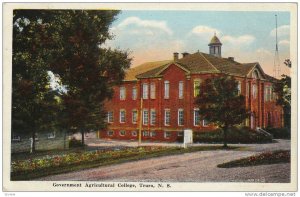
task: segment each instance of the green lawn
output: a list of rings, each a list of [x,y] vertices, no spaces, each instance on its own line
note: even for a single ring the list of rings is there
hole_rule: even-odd
[[[90,151],[77,149],[72,151],[64,151],[59,154],[59,151],[53,151],[39,152],[33,155],[28,154],[21,155],[12,155],[12,165],[11,180],[31,180],[35,178],[51,175],[86,169],[107,165],[115,164],[132,161],[156,157],[200,151],[219,150],[224,148],[221,146],[206,146],[190,147],[186,149],[178,147],[150,147],[127,148],[116,150],[98,150]],[[229,149],[233,150],[237,150],[241,147],[230,147],[225,150]],[[29,156],[26,160],[26,155]]]

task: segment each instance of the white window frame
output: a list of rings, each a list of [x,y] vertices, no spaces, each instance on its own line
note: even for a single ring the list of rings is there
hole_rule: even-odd
[[[120,130],[119,132],[119,136],[125,136],[126,135],[126,131],[124,130]],[[124,132],[124,134],[121,133]]]
[[[171,117],[171,113],[170,109],[165,109],[164,112],[164,125],[166,126],[170,126]],[[167,112],[169,115],[169,117],[167,117]],[[168,118],[168,122],[167,120]]]
[[[114,115],[113,111],[108,111],[107,114],[107,122],[109,123],[113,123],[114,121]]]
[[[200,93],[200,88],[201,80],[199,79],[194,79],[193,84],[193,91],[194,97],[197,97]]]
[[[110,130],[107,131],[107,136],[113,136],[114,135],[114,131]]]
[[[132,100],[136,100],[137,98],[137,89],[135,85],[132,89]]]
[[[179,81],[178,88],[178,97],[179,99],[183,99],[184,95],[183,97],[184,93],[184,82],[183,81]]]
[[[177,134],[178,137],[182,137],[184,133],[184,131],[178,131]]]
[[[120,88],[120,100],[126,100],[126,87],[122,86]]]
[[[147,109],[143,109],[143,125],[148,125],[149,123],[149,110]]]
[[[145,137],[149,137],[150,133],[149,135],[149,131],[145,130],[142,132],[142,135]]]
[[[170,82],[168,81],[164,81],[164,99],[169,99],[170,95]]]
[[[238,91],[238,95],[241,95],[242,89],[242,85],[241,81],[238,81],[238,88],[237,86]]]
[[[252,84],[252,98],[255,99],[257,98],[257,91],[258,87],[257,89],[257,84]]]
[[[203,119],[202,122],[202,126],[204,127],[208,127],[209,123],[206,119]]]
[[[119,119],[120,124],[121,123],[125,123],[126,121],[126,110],[124,109],[120,109],[120,113],[119,116],[120,114]],[[124,112],[124,121],[122,121],[122,112]]]
[[[142,89],[143,91],[143,99],[148,99],[149,93],[149,89],[148,91],[149,88],[147,83],[143,83]]]
[[[54,139],[56,136],[55,130],[54,132],[51,132],[47,134],[47,138],[50,139]]]
[[[157,132],[155,131],[150,131],[150,132],[149,136],[152,137],[156,137],[157,136]]]
[[[156,97],[156,84],[153,82],[151,82],[150,87],[150,99],[155,99]]]
[[[151,109],[150,112],[150,125],[155,125],[156,123],[156,110],[155,109]]]
[[[137,131],[131,131],[131,135],[133,136],[137,136]]]
[[[193,113],[193,121],[194,119],[193,123],[194,121],[194,126],[200,126],[201,120],[200,119],[199,108],[194,108]],[[198,118],[196,121],[196,112],[198,112]],[[196,123],[198,119],[198,124],[196,124]]]
[[[137,123],[138,112],[135,108],[133,111],[132,109],[132,123],[135,124]],[[135,114],[135,115],[134,116],[134,114]]]
[[[165,139],[169,139],[171,136],[171,131],[164,131],[164,137]]]
[[[179,110],[178,108],[178,126],[183,126],[184,124],[184,111],[181,107]],[[182,117],[182,121],[181,123],[181,119]]]

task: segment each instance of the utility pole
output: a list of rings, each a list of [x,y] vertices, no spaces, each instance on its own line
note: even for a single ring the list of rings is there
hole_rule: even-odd
[[[279,55],[278,42],[277,27],[277,15],[275,15],[275,19],[276,31],[276,44],[275,49],[274,60],[273,75],[274,78],[280,77],[280,62]]]

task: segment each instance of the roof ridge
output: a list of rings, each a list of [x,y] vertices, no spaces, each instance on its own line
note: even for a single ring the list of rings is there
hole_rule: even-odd
[[[208,59],[204,56],[202,52],[199,52],[202,57],[216,70],[220,72],[221,71],[217,69]]]

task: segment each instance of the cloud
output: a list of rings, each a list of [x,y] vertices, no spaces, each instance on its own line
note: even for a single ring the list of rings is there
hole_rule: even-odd
[[[173,32],[167,25],[166,21],[148,20],[143,20],[137,17],[129,17],[124,20],[118,25],[113,30],[113,31],[117,30],[121,30],[126,29],[129,27],[134,28],[134,30],[130,32],[134,34],[144,34],[152,36],[153,35],[158,31],[161,31],[168,34],[168,35],[172,35],[174,33]]]
[[[279,45],[285,47],[285,46],[289,46],[290,45],[290,41],[288,40],[280,40],[278,43]]]
[[[278,37],[280,37],[289,36],[290,34],[290,26],[288,25],[284,25],[277,28],[277,33]],[[276,29],[275,27],[272,31],[271,29],[270,35],[274,37],[276,36]]]
[[[217,29],[207,26],[203,26],[199,25],[199,26],[194,27],[190,33],[191,34],[193,34],[197,36],[206,38],[207,39],[208,37],[212,37],[214,34],[215,33],[219,36],[221,35],[221,31],[220,31]]]
[[[244,45],[248,45],[254,42],[256,38],[254,36],[250,35],[235,36],[226,35],[222,37],[221,38],[221,42],[225,43],[226,44],[234,45],[238,47]]]

